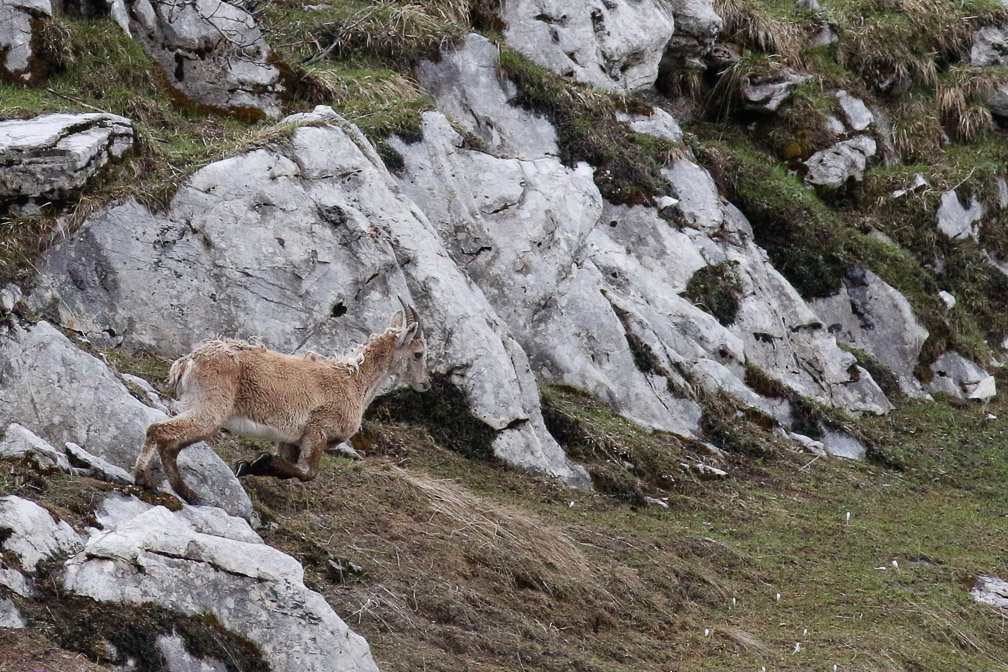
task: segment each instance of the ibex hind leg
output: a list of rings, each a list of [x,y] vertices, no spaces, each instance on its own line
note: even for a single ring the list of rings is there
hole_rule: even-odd
[[[138,483],[150,487],[150,466],[154,450],[160,456],[165,473],[174,491],[189,503],[194,504],[199,499],[196,493],[184,483],[177,462],[178,454],[187,447],[214,434],[221,427],[214,418],[200,417],[187,413],[183,413],[173,418],[151,425],[147,433],[147,443],[137,462],[136,479]]]
[[[309,481],[316,477],[323,452],[326,445],[326,436],[323,431],[306,431],[299,446],[294,446],[297,450],[297,462],[286,460],[283,454],[286,450],[288,456],[293,456],[294,452],[285,447],[294,444],[281,444],[279,448],[281,455],[276,456],[268,454],[264,454],[251,463],[240,462],[236,473],[252,475],[270,476],[282,479],[297,478],[303,481]]]

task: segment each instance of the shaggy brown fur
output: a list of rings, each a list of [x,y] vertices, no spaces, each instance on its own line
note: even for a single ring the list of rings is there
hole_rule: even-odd
[[[426,345],[419,316],[413,308],[404,304],[385,333],[374,335],[350,357],[327,359],[313,352],[301,357],[269,351],[265,347],[231,339],[213,340],[172,363],[168,383],[177,389],[182,411],[176,416],[149,426],[145,445],[135,465],[135,481],[146,488],[156,487],[149,471],[155,455],[159,456],[172,488],[189,503],[198,503],[198,495],[183,482],[177,463],[177,455],[187,446],[210,437],[223,428],[235,433],[277,440],[278,455],[264,454],[250,464],[239,461],[236,471],[238,476],[249,474],[310,480],[317,475],[320,459],[327,444],[346,441],[360,429],[363,414],[383,383],[392,377],[401,378],[419,392],[431,388],[426,363]]]

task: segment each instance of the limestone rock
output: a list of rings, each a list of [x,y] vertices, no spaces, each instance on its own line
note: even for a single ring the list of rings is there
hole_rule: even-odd
[[[507,27],[504,32],[506,41],[525,56],[567,78],[586,83],[607,91],[631,92],[654,85],[662,55],[674,32],[673,3],[669,0],[635,0],[631,2],[598,2],[591,0],[510,0],[502,5],[501,16]]]
[[[979,575],[971,591],[974,600],[1001,609],[1008,608],[1008,582],[996,577],[984,575]]]
[[[964,208],[954,189],[942,194],[936,217],[939,230],[946,235],[953,239],[978,238],[978,231],[977,224],[984,216],[984,207],[973,195],[969,208]]]
[[[985,26],[975,31],[973,35],[974,40],[970,53],[970,64],[977,67],[1000,66],[1008,66],[1008,26]]]
[[[994,395],[994,388],[993,378],[984,370],[971,361],[954,352],[947,352],[942,355],[931,365],[931,369],[934,374],[932,381],[927,386],[928,392],[942,392],[960,398],[964,398],[979,390],[980,394],[977,398],[987,399]]]
[[[2,551],[11,553],[19,559],[21,567],[25,572],[31,573],[35,571],[38,563],[51,557],[75,553],[82,548],[82,541],[78,534],[64,521],[57,523],[47,511],[33,502],[14,496],[0,497],[0,531],[5,532],[0,537],[4,540],[0,544]]]
[[[66,453],[77,463],[84,465],[81,469],[89,475],[97,479],[123,485],[134,485],[134,480],[132,474],[124,469],[112,464],[100,457],[92,454],[73,442],[66,442]]]
[[[996,380],[994,376],[987,376],[974,386],[972,390],[968,393],[968,398],[983,401],[988,401],[996,396]]]
[[[704,69],[703,60],[711,51],[723,26],[723,19],[715,12],[713,0],[671,0],[672,9],[675,25],[675,30],[666,50],[666,57],[672,60],[672,66],[683,69]]]
[[[851,95],[842,90],[836,93],[839,104],[844,113],[848,124],[853,130],[858,132],[866,130],[875,120],[874,114],[870,111],[862,100]]]
[[[154,507],[122,520],[110,529],[93,532],[81,552],[65,563],[64,590],[100,601],[135,606],[156,605],[185,616],[212,617],[221,627],[254,643],[271,669],[313,672],[377,672],[367,643],[334,613],[322,596],[304,587],[302,566],[293,558],[248,536],[253,532],[239,518],[230,521],[237,534],[197,530],[181,511],[173,514],[163,507]]]
[[[186,647],[183,639],[179,635],[161,635],[156,640],[156,647],[167,672],[227,672],[227,666],[220,661],[214,659],[198,658],[192,655]]]
[[[23,120],[19,119],[0,121],[0,204],[16,199],[35,198],[63,198],[86,184],[111,160],[119,158],[133,145],[133,129],[130,120],[116,115],[91,113],[87,114],[51,114]]]
[[[27,459],[41,472],[61,471],[66,473],[70,472],[70,465],[65,454],[61,452],[26,428],[17,423],[12,422],[6,428],[3,439],[0,443],[0,459],[9,460],[18,460]]]
[[[823,434],[823,443],[827,452],[834,456],[848,459],[859,460],[863,460],[867,453],[866,447],[858,440],[852,436],[844,432],[828,430]]]
[[[252,15],[235,5],[219,0],[195,0],[183,3],[166,3],[155,0],[127,0],[125,4],[129,19],[129,31],[144,44],[146,50],[162,67],[171,85],[195,103],[252,118],[280,116],[280,109],[277,95],[280,86],[278,69],[270,63],[271,52]]]
[[[32,49],[33,19],[52,16],[52,8],[49,0],[0,0],[0,80],[21,81],[30,81],[32,77],[31,68],[33,64],[34,56]]]
[[[496,448],[520,464],[583,486],[587,473],[569,462],[542,422],[536,384],[525,356],[486,299],[450,258],[435,229],[419,207],[403,195],[366,139],[328,108],[292,118],[291,123],[314,123],[298,129],[287,148],[256,151],[208,165],[182,186],[167,213],[156,215],[132,201],[89,219],[73,238],[51,250],[42,262],[36,293],[29,300],[43,306],[56,296],[63,323],[83,333],[100,347],[144,348],[174,358],[202,341],[220,334],[244,338],[260,337],[266,346],[291,353],[313,349],[327,355],[343,354],[375,332],[383,331],[398,306],[397,295],[412,301],[425,319],[432,371],[447,374],[465,393],[474,414],[499,432]],[[491,208],[504,207],[521,194],[498,191]],[[93,451],[95,444],[78,440]]]
[[[35,433],[58,446],[70,441],[86,445],[89,450],[121,469],[131,471],[144,441],[147,427],[153,422],[166,419],[164,414],[137,401],[102,362],[77,348],[62,334],[45,321],[29,328],[15,327],[4,337],[0,337],[0,426],[16,420],[24,423]],[[200,443],[184,451],[179,458],[179,465],[187,482],[210,502],[251,520],[257,520],[250,501],[231,471],[208,445]]]
[[[628,124],[633,131],[677,143],[681,142],[683,136],[681,128],[673,116],[659,107],[654,107],[651,115],[636,114],[632,115],[621,112],[616,113],[617,119]]]
[[[808,80],[808,76],[799,74],[787,68],[782,68],[776,72],[766,75],[751,75],[744,78],[740,84],[740,91],[743,109],[772,115],[790,96],[790,91],[793,86]]]
[[[866,164],[876,153],[876,143],[870,136],[860,135],[840,142],[826,149],[813,154],[805,163],[808,170],[805,180],[808,184],[829,189],[840,189],[850,180],[861,181]]]
[[[556,141],[556,130],[547,119],[508,103],[517,94],[514,84],[501,76],[497,65],[498,51],[496,46],[480,34],[470,34],[456,51],[443,53],[439,63],[424,61],[417,66],[416,73],[422,87],[437,99],[439,108],[486,144],[488,149],[498,154],[528,158],[559,154]]]
[[[0,628],[7,629],[17,629],[24,628],[26,624],[22,617],[20,611],[10,598],[4,598],[0,600]]]
[[[909,303],[905,297],[868,269],[856,269],[845,278],[843,290],[835,296],[812,301],[809,305],[839,342],[867,353],[893,372],[903,393],[913,397],[923,397],[926,393],[913,375],[921,349],[929,334],[916,318]]]

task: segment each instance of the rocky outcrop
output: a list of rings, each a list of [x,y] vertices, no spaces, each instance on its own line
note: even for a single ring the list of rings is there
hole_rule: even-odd
[[[616,116],[618,120],[627,124],[633,131],[677,143],[681,142],[683,137],[681,128],[673,116],[659,107],[654,107],[650,114],[630,114],[618,112]]]
[[[837,100],[843,112],[847,124],[853,131],[860,132],[864,131],[875,122],[875,117],[862,100],[849,94],[845,90],[841,90],[836,93]]]
[[[860,181],[868,161],[875,155],[877,147],[874,139],[866,135],[859,135],[840,142],[827,149],[817,152],[805,161],[807,172],[804,180],[811,185],[829,190],[839,189],[851,181]]]
[[[502,155],[534,157],[558,154],[555,128],[544,118],[507,103],[516,95],[516,86],[501,76],[497,64],[498,48],[482,35],[469,34],[457,50],[444,53],[439,63],[424,61],[418,65],[416,73],[423,89],[438,99],[441,110],[459,123],[467,131],[481,140],[490,151]]]
[[[155,0],[128,0],[126,4],[129,32],[143,43],[146,50],[163,69],[170,84],[192,103],[229,112],[247,118],[275,117],[281,114],[277,94],[279,90],[279,71],[270,61],[271,52],[251,14],[232,4],[218,0],[198,0],[182,3],[166,3]]]
[[[56,522],[46,510],[33,502],[14,496],[0,497],[0,531],[2,531],[0,546],[5,553],[10,553],[18,559],[22,571],[29,573],[35,572],[39,562],[54,556],[67,555],[79,551],[82,547],[82,541],[78,534],[64,521]]]
[[[63,590],[102,602],[140,607],[157,606],[187,617],[211,618],[225,630],[238,635],[255,645],[270,669],[315,672],[378,672],[366,642],[342,621],[320,595],[304,587],[302,566],[293,558],[263,543],[245,522],[210,507],[188,507],[173,513],[162,507],[150,507],[130,498],[105,501],[100,521],[105,530],[94,530],[81,551],[65,563]],[[170,647],[171,639],[166,636],[158,640],[159,648]]]
[[[40,18],[53,16],[50,0],[0,0],[0,80],[24,82],[34,79],[32,69],[35,58],[32,42],[34,22]]]
[[[511,0],[502,4],[501,17],[506,25],[504,33],[506,41],[525,56],[567,78],[593,85],[606,91],[630,92],[653,86],[658,74],[658,67],[667,44],[674,34],[673,3],[668,0],[636,0],[632,2],[613,2],[593,0]]]
[[[855,269],[847,274],[842,291],[835,296],[811,301],[809,305],[839,342],[865,352],[892,371],[903,393],[912,397],[922,397],[926,393],[914,376],[921,349],[929,334],[916,318],[907,299],[868,269]]]
[[[19,424],[13,422],[8,425],[0,442],[0,459],[11,461],[27,461],[37,470],[43,473],[57,471],[70,472],[70,464],[65,454],[57,450],[47,442]]]
[[[1008,66],[1008,24],[998,26],[984,26],[975,31],[973,35],[974,41],[970,53],[970,64],[977,67],[1003,67]],[[993,115],[1003,121],[1008,118],[1008,80],[1005,80],[991,90],[984,92],[985,101]]]
[[[930,392],[939,392],[960,398],[978,399],[984,401],[988,400],[996,395],[996,385],[994,377],[973,362],[954,352],[946,352],[931,365],[931,369],[934,374],[932,380],[925,388]]]
[[[42,263],[33,305],[46,305],[56,296],[62,323],[83,333],[99,347],[145,348],[174,358],[216,334],[261,338],[267,346],[290,352],[312,349],[327,354],[344,353],[373,333],[383,331],[398,306],[395,296],[410,297],[424,317],[433,371],[444,373],[465,392],[474,414],[499,432],[494,448],[499,456],[579,485],[588,483],[583,470],[569,463],[542,423],[536,384],[524,353],[481,293],[454,264],[424,213],[400,192],[367,140],[328,108],[294,118],[290,121],[317,124],[298,129],[286,150],[259,150],[210,165],[195,174],[179,191],[167,213],[157,215],[131,201],[89,220],[73,238],[52,250]]]
[[[764,75],[750,75],[743,78],[739,85],[739,92],[743,109],[766,114],[775,113],[785,101],[789,99],[793,87],[808,80],[808,75],[803,75],[795,72],[789,68],[782,68],[772,73]]]
[[[674,67],[682,69],[701,70],[705,67],[704,59],[711,51],[723,26],[722,18],[715,12],[712,0],[671,0],[672,9],[675,25],[675,31],[666,51],[667,61]]]
[[[13,200],[38,198],[59,199],[80,188],[99,173],[107,163],[122,156],[133,144],[133,129],[130,120],[111,114],[90,113],[86,114],[51,114],[29,119],[0,121],[0,205]]]
[[[973,195],[968,209],[963,206],[955,190],[949,190],[942,194],[936,215],[938,228],[943,233],[953,239],[960,239],[971,238],[977,241],[979,233],[978,222],[984,217],[984,207]]]
[[[41,322],[32,327],[13,326],[0,339],[0,426],[7,427],[13,422],[18,422],[57,447],[69,442],[77,443],[116,466],[130,473],[144,441],[147,427],[153,422],[165,419],[166,414],[140,403],[101,361],[79,349],[51,325]],[[197,490],[207,495],[207,501],[253,521],[258,519],[246,494],[230,470],[209,446],[201,442],[184,451],[178,460],[185,480]]]

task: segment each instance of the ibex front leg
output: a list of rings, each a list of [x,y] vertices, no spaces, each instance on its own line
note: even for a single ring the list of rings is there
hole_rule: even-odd
[[[320,429],[308,428],[302,436],[300,443],[300,453],[296,463],[284,459],[284,454],[291,455],[293,451],[284,450],[285,446],[281,446],[281,455],[264,454],[251,463],[240,463],[236,471],[238,475],[251,475],[270,476],[283,479],[294,478],[304,481],[312,480],[317,476],[322,455],[327,442],[327,434]]]

